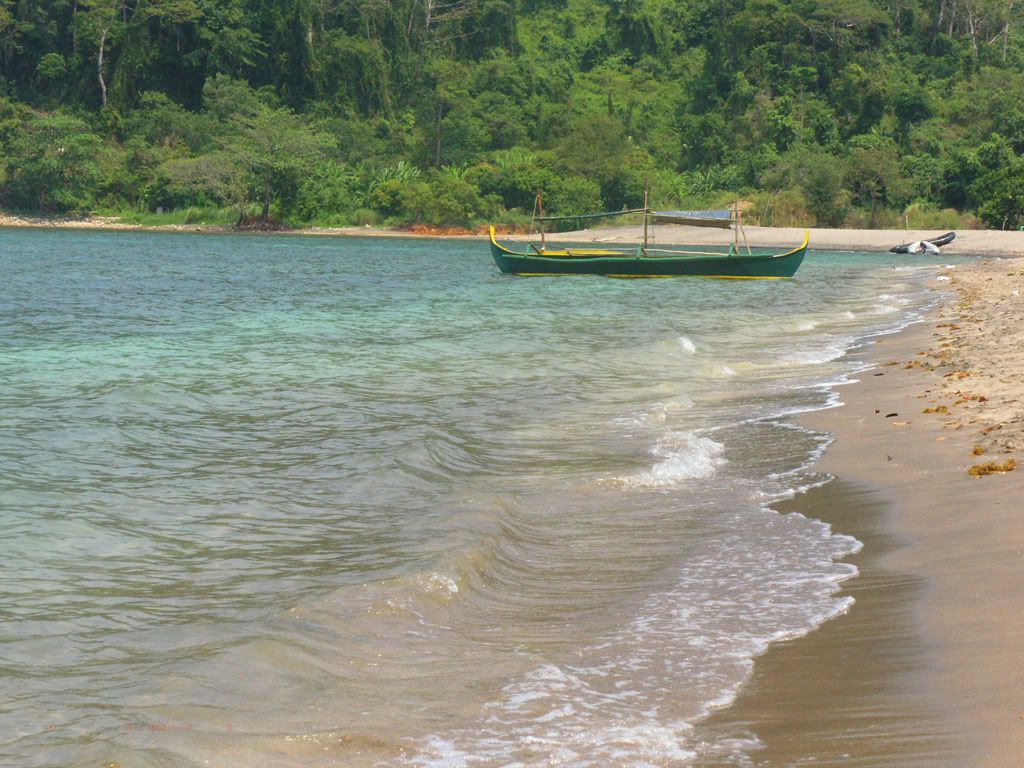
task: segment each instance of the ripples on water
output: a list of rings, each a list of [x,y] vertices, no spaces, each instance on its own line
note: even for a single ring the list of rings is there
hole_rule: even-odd
[[[4,574],[0,589],[0,763],[23,765],[440,765],[682,765],[706,755],[742,754],[752,742],[702,736],[699,717],[729,701],[768,641],[803,633],[848,604],[834,593],[853,568],[836,561],[860,545],[817,522],[771,511],[766,505],[820,479],[810,467],[826,439],[787,423],[783,415],[827,403],[822,386],[853,367],[846,353],[867,335],[898,326],[923,304],[923,266],[908,268],[881,256],[813,254],[795,281],[520,279],[499,276],[481,243],[3,231],[0,260],[7,281],[0,297],[0,513]]]

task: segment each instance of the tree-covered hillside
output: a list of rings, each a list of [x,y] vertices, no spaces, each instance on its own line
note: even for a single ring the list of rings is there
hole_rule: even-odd
[[[658,206],[714,204],[742,196],[765,224],[940,226],[974,215],[990,227],[1024,225],[1024,3],[1014,0],[209,0],[0,0],[0,206],[41,212],[106,211],[209,219],[316,224],[411,223],[471,226],[487,219],[522,224],[540,190],[550,212],[567,213],[638,205],[647,178]]]

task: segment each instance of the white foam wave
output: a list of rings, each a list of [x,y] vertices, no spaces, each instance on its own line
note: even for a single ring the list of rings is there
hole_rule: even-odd
[[[689,432],[673,432],[658,439],[650,452],[655,456],[661,458],[650,470],[621,480],[624,486],[638,488],[663,488],[673,486],[685,480],[709,477],[727,461],[722,457],[724,445],[706,437],[701,437]]]
[[[893,302],[897,304],[905,306],[911,303],[911,299],[904,296],[886,293],[879,294],[878,299],[884,302]]]
[[[448,595],[460,593],[459,586],[455,579],[447,575],[435,572],[420,574],[415,580],[416,585],[425,592],[431,593],[436,592]]]
[[[692,408],[694,404],[693,400],[684,394],[671,400],[656,403],[648,410],[638,414],[613,418],[613,423],[630,427],[635,426],[659,426],[664,424],[674,417]]]
[[[766,518],[749,529],[750,508],[732,524],[723,520],[726,534],[684,565],[677,584],[648,598],[631,623],[579,650],[571,662],[545,663],[510,683],[488,706],[486,721],[451,736],[451,741],[432,740],[427,754],[413,760],[419,766],[567,766],[591,768],[598,765],[686,765],[720,752],[728,745],[701,740],[699,721],[713,710],[729,706],[752,671],[755,658],[776,641],[800,636],[852,607],[853,597],[836,595],[842,581],[858,574],[855,565],[835,561],[862,548],[858,540],[833,533],[828,525],[794,513],[780,516],[763,507]],[[650,450],[659,460],[648,470],[621,480],[628,487],[664,488],[713,475],[726,462],[723,443],[710,439],[705,428],[698,434],[678,431],[662,436]],[[828,363],[868,344],[871,337],[885,335],[918,321],[919,305],[895,294],[879,294],[875,314],[898,314],[897,318],[871,319],[871,302],[860,311],[865,329],[853,340],[814,339],[818,348],[790,355],[790,363]],[[800,467],[771,474],[761,488],[761,503],[789,497],[830,481],[811,469],[832,439],[823,435]],[[806,387],[823,391],[824,399],[780,408],[773,418],[840,405],[835,388],[851,380],[832,371],[829,380]],[[663,699],[681,681],[701,704],[700,710],[669,718]],[[799,331],[858,318],[848,310],[818,322],[807,319],[794,321]],[[735,376],[732,366],[707,362],[701,367],[703,375]],[[749,753],[757,742],[733,744],[737,754]],[[856,359],[841,364],[844,371],[856,369]],[[679,345],[692,355],[681,337]]]
[[[856,566],[836,560],[858,550],[861,544],[850,537],[833,534],[829,525],[796,514],[782,515],[763,507],[759,512],[737,511],[699,555],[687,559],[680,567],[675,585],[648,597],[628,625],[578,650],[572,662],[544,662],[506,685],[485,707],[482,721],[429,740],[410,761],[414,765],[436,768],[496,768],[500,766],[593,768],[604,765],[687,765],[732,748],[744,752],[756,746],[753,742],[726,744],[703,740],[694,725],[715,710],[730,706],[753,670],[753,661],[773,642],[802,636],[822,623],[849,610],[854,598],[836,595],[841,582],[857,574]],[[687,710],[668,717],[667,710],[678,711],[678,683],[684,680],[692,702]]]
[[[688,410],[692,408],[694,404],[691,398],[683,396],[673,400],[656,404],[652,409],[648,415],[649,420],[658,423],[664,423],[672,417]]]
[[[880,303],[876,305],[875,310],[876,314],[891,314],[900,311],[912,303],[912,299],[904,296],[888,293],[882,293],[877,296]]]
[[[785,362],[804,364],[819,364],[832,361],[843,357],[847,351],[847,345],[838,343],[834,343],[822,348],[802,350],[790,353],[783,358]]]

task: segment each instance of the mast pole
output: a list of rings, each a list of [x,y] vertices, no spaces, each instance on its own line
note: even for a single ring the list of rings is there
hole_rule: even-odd
[[[539,210],[540,218],[541,251],[546,250],[545,224],[544,219],[544,212],[542,200],[542,194],[538,191],[536,201],[536,205]]]
[[[740,232],[742,236],[748,255],[752,255],[752,251],[749,245],[749,243],[746,237],[745,231],[742,227],[742,211],[739,211],[740,223]]]
[[[528,239],[532,241],[532,239],[535,229],[536,224],[536,220],[538,213],[538,201],[535,196],[535,201],[533,210],[531,216],[531,221],[529,235]]]
[[[643,212],[643,238],[642,251],[645,256],[647,252],[648,244],[649,198],[648,180],[646,176],[645,178]]]
[[[735,223],[734,230],[733,255],[738,254],[738,248],[739,230],[741,225],[739,219],[739,210],[738,201],[735,201],[733,209],[733,218]]]

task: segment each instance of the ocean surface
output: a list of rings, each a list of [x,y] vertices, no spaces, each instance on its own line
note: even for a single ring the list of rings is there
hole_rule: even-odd
[[[501,277],[481,242],[6,230],[0,238],[0,764],[23,766],[334,766],[525,767],[687,766],[724,758],[742,766],[758,745],[757,735],[702,732],[702,717],[730,704],[771,640],[801,636],[851,606],[838,590],[856,569],[842,560],[861,543],[807,516],[776,513],[772,504],[826,481],[814,466],[830,437],[797,426],[791,415],[834,405],[869,339],[911,323],[934,297],[923,286],[940,261],[903,256],[812,252],[794,281],[637,280]]]

